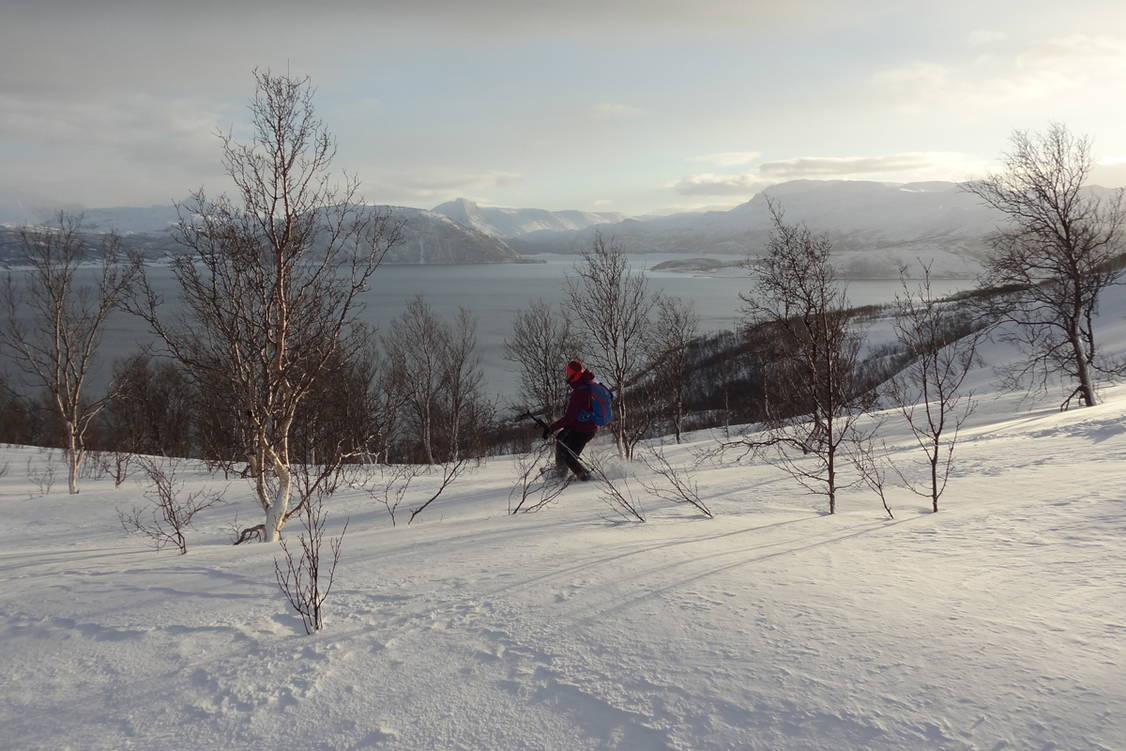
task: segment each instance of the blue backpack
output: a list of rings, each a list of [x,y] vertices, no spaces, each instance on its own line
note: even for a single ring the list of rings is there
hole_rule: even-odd
[[[591,390],[592,400],[592,406],[590,410],[581,410],[576,419],[581,422],[592,422],[597,426],[601,427],[609,424],[613,420],[612,403],[613,397],[611,391],[599,382],[577,387]]]

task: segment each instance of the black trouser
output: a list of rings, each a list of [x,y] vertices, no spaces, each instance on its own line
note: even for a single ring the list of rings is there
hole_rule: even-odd
[[[568,468],[580,479],[585,480],[589,478],[589,472],[578,459],[586,444],[593,438],[594,434],[564,428],[556,436],[556,466],[562,474]]]

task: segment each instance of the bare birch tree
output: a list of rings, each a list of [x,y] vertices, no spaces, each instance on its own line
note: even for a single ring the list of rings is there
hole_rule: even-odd
[[[614,421],[612,425],[620,456],[630,457],[632,446],[627,439],[633,408],[628,386],[649,367],[648,342],[651,332],[651,313],[658,297],[649,292],[645,274],[632,272],[621,245],[596,234],[591,248],[575,268],[575,276],[567,278],[565,284],[578,335],[586,344],[588,363],[594,371],[614,393]]]
[[[814,234],[806,226],[786,224],[779,206],[771,204],[773,229],[767,244],[767,257],[759,272],[756,292],[742,295],[747,325],[758,328],[771,349],[763,355],[768,404],[764,423],[767,427],[764,438],[742,442],[751,449],[771,451],[778,464],[806,489],[827,499],[829,513],[835,513],[838,491],[860,480],[844,484],[840,474],[850,442],[856,439],[856,424],[861,414],[857,368],[860,339],[850,313],[844,287],[838,281],[830,261],[831,244],[827,236]]]
[[[375,349],[368,343],[345,359],[335,356],[329,359],[297,413],[290,441],[291,455],[295,462],[292,466],[297,478],[296,497],[302,502],[314,497],[328,497],[334,493],[346,472],[346,465],[366,458],[380,430],[378,422],[378,398],[373,387],[377,369]],[[364,337],[366,328],[357,324],[354,333]]]
[[[402,390],[426,464],[436,464],[435,439],[434,433],[438,425],[443,374],[445,369],[444,356],[447,338],[445,326],[421,296],[416,296],[408,305],[405,311],[390,324],[389,331],[384,337],[384,345],[394,370],[403,376],[394,383]]]
[[[286,521],[301,508],[290,508],[294,483],[289,443],[296,412],[331,357],[344,357],[359,343],[348,336],[358,309],[358,297],[399,233],[389,216],[358,205],[358,180],[349,176],[338,186],[330,171],[336,144],[315,113],[310,79],[255,71],[256,93],[249,106],[253,134],[245,144],[221,132],[224,167],[237,188],[236,198],[209,199],[201,189],[180,208],[179,241],[187,251],[173,260],[172,270],[181,288],[187,313],[182,321],[170,321],[159,313],[161,299],[147,283],[132,309],[147,320],[169,352],[201,383],[221,385],[231,400],[228,409],[238,415],[257,498],[265,514],[262,539],[276,542]]]
[[[155,361],[147,355],[139,354],[115,363],[110,388],[115,397],[108,403],[100,421],[103,442],[120,457],[135,454],[174,457],[193,456],[192,426],[197,397],[196,390],[186,375],[172,363]]]
[[[532,411],[548,417],[549,421],[558,417],[567,400],[568,388],[562,376],[562,368],[567,362],[584,356],[570,322],[541,299],[515,314],[511,336],[504,341],[505,359],[518,364],[520,371],[520,411]]]
[[[57,228],[26,228],[20,231],[21,243],[30,269],[17,277],[9,271],[0,293],[8,322],[0,328],[0,345],[29,382],[48,394],[50,407],[62,428],[70,494],[78,494],[79,471],[86,453],[86,436],[92,422],[113,395],[89,396],[87,382],[109,315],[127,293],[138,268],[136,264],[122,262],[117,235],[105,235],[98,255],[81,233],[81,218],[60,212]],[[80,268],[84,261],[99,260],[95,278],[91,284],[82,283]]]
[[[477,350],[476,318],[467,310],[461,307],[452,324],[447,327],[444,358],[445,364],[442,380],[447,417],[446,421],[449,450],[447,456],[450,462],[458,462],[469,451],[480,456],[483,429],[492,419],[493,407],[486,398],[482,386],[483,375]]]
[[[409,374],[404,373],[384,345],[383,351],[384,355],[377,363],[378,367],[374,379],[373,407],[376,432],[372,439],[370,455],[364,458],[367,463],[390,463],[392,449],[400,439],[406,420],[405,414],[409,411],[408,390],[405,385]]]
[[[929,268],[924,266],[922,283],[918,289],[912,289],[901,270],[902,295],[897,296],[895,307],[895,329],[898,341],[911,359],[907,367],[889,381],[890,395],[905,419],[926,459],[929,481],[924,487],[908,480],[900,469],[896,470],[912,492],[931,499],[934,513],[939,511],[939,499],[947,484],[961,427],[974,408],[973,394],[962,391],[962,385],[976,361],[976,350],[982,330],[971,322],[959,320],[967,315],[932,297]]]
[[[1008,222],[991,237],[993,253],[987,261],[984,284],[994,287],[1014,286],[1018,290],[993,310],[1002,320],[1018,324],[1010,338],[1023,348],[1028,357],[1014,374],[1014,381],[1044,388],[1052,374],[1061,374],[1072,382],[1071,391],[1060,407],[1065,410],[1076,396],[1085,407],[1097,404],[1095,373],[1099,368],[1093,323],[1100,293],[1119,278],[1121,271],[1116,259],[1124,251],[1122,240],[1124,213],[1122,188],[1105,198],[1085,186],[1092,167],[1089,139],[1073,136],[1063,124],[1055,123],[1042,133],[1014,132],[1011,151],[1003,155],[1004,172],[968,184],[966,189],[1003,214]]]
[[[421,296],[417,296],[408,305],[406,310],[390,324],[384,343],[393,371],[400,376],[388,384],[399,390],[423,459],[428,464],[456,462],[468,455],[481,455],[484,429],[493,421],[494,405],[485,398],[477,349],[476,320],[469,311],[461,308],[452,323],[441,319]]]
[[[658,313],[652,340],[653,351],[651,359],[659,373],[656,377],[658,395],[663,395],[668,417],[671,423],[677,443],[680,443],[686,409],[686,400],[691,381],[693,362],[690,356],[690,348],[698,333],[699,317],[691,303],[675,297],[660,297],[657,306]]]

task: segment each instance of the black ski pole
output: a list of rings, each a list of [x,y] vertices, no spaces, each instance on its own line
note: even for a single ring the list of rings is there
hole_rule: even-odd
[[[553,433],[551,435],[557,445],[563,447],[573,458],[578,466],[588,473],[590,472],[570,446],[563,442]],[[550,429],[549,425],[537,415],[527,412],[520,415],[515,419],[533,419],[538,425],[546,430]]]

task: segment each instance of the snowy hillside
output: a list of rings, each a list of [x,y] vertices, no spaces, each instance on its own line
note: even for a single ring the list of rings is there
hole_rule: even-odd
[[[241,748],[405,749],[1123,749],[1126,745],[1126,386],[1107,387],[1102,406],[1059,413],[1057,393],[1023,403],[1015,395],[994,393],[993,366],[1011,356],[1004,346],[991,346],[973,380],[981,402],[957,452],[957,465],[939,515],[899,486],[889,490],[893,521],[869,492],[845,492],[833,517],[776,469],[758,464],[706,462],[693,471],[714,519],[656,499],[641,486],[649,471],[615,463],[604,440],[592,448],[646,510],[646,524],[624,522],[603,503],[597,484],[572,485],[553,505],[535,514],[507,515],[516,470],[510,458],[492,459],[456,485],[412,525],[392,527],[383,507],[360,489],[342,489],[329,501],[330,535],[350,521],[324,631],[308,638],[274,585],[274,545],[229,546],[231,528],[256,517],[248,484],[190,470],[188,487],[225,489],[228,504],[205,512],[184,556],[148,551],[140,538],[123,536],[115,511],[143,503],[140,485],[87,480],[79,497],[66,496],[58,457],[37,449],[0,447],[0,661],[5,679],[0,696],[0,749]],[[1104,305],[1099,330],[1105,352],[1126,355],[1126,296],[1118,289]],[[905,426],[891,415],[883,433],[896,461],[909,468],[915,449]],[[698,433],[685,445],[663,447],[672,462],[687,472],[714,438]],[[404,504],[427,498],[439,478],[429,478]]]
[[[462,225],[441,214],[425,210],[402,207],[392,207],[392,214],[395,219],[403,221],[402,241],[387,254],[386,261],[392,263],[447,264],[501,263],[519,260],[518,254],[496,237]]]
[[[623,217],[620,213],[611,212],[551,211],[540,209],[518,209],[495,207],[483,207],[463,197],[434,207],[433,212],[444,215],[464,226],[498,238],[512,238],[539,231],[562,231],[579,230],[596,225],[621,222]]]

